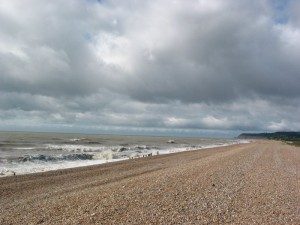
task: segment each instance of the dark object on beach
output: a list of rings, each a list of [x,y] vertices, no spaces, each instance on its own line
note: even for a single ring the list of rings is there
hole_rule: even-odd
[[[215,187],[215,184],[212,184],[213,187]]]

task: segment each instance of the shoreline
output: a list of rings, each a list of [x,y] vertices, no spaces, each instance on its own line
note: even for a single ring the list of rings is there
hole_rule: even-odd
[[[91,166],[0,178],[0,224],[22,224],[26,223],[37,224],[135,224],[169,224],[173,223],[182,224],[228,223],[235,224],[264,223],[277,224],[296,224],[300,222],[298,209],[300,196],[299,189],[299,176],[296,175],[299,170],[300,153],[299,148],[274,141],[257,141],[252,143],[216,148],[190,151],[142,158]]]
[[[58,163],[60,164],[50,164],[49,162],[49,166],[53,166],[53,168],[41,169],[32,168],[36,170],[32,172],[24,171],[26,172],[18,172],[15,170],[9,170],[5,172],[0,173],[0,178],[4,177],[13,176],[17,176],[27,174],[43,173],[51,171],[62,170],[66,169],[79,168],[89,166],[95,166],[103,164],[128,160],[131,160],[137,158],[141,158],[158,155],[167,155],[176,153],[180,152],[195,151],[205,150],[204,149],[218,148],[237,145],[250,143],[253,140],[244,140],[242,139],[238,140],[238,138],[236,143],[230,143],[218,145],[213,144],[197,149],[175,150],[168,150],[168,152],[156,154],[146,155],[130,158],[106,159],[101,159],[70,161],[62,161]],[[79,164],[81,165],[75,165],[77,164],[75,163]]]

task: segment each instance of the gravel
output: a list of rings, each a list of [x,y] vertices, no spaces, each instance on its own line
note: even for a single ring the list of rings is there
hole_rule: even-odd
[[[0,178],[0,224],[300,224],[300,181],[299,177],[300,161],[300,148],[273,141],[257,141],[249,144],[231,146],[156,156],[100,165],[41,173]]]

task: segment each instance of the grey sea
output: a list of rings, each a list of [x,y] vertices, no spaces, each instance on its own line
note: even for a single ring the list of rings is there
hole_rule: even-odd
[[[5,176],[17,174],[33,173],[60,169],[98,164],[115,161],[161,154],[168,154],[176,152],[201,149],[235,144],[244,142],[246,141],[235,139],[195,138],[171,137],[135,136],[101,135],[72,134],[52,133],[10,132],[0,132],[0,176]]]

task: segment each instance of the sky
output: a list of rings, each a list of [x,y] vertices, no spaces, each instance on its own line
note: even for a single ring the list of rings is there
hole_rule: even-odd
[[[23,0],[0,0],[0,130],[60,131],[66,132],[135,134],[201,136],[233,136],[242,132],[260,131],[264,132],[283,131],[300,131],[300,0],[97,0]]]

